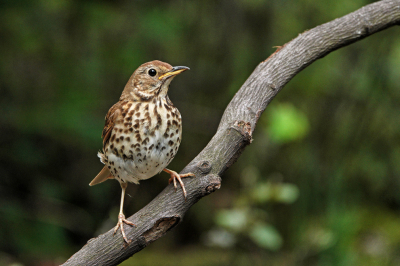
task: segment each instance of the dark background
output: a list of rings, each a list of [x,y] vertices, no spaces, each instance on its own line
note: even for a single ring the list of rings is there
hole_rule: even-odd
[[[24,1],[0,1],[0,265],[57,265],[65,261],[91,238],[115,226],[119,207],[120,189],[118,182],[112,180],[91,188],[87,185],[103,167],[95,153],[102,148],[101,133],[106,112],[118,99],[130,75],[142,63],[156,59],[192,68],[172,81],[169,96],[183,115],[183,141],[179,151],[169,168],[179,171],[206,145],[215,132],[225,107],[258,63],[275,51],[274,46],[282,45],[306,30],[351,12],[373,1],[360,0],[288,1],[284,0],[166,1],[82,1],[52,0]],[[250,145],[234,166],[224,174],[221,189],[197,203],[186,215],[183,222],[164,237],[122,264],[133,265],[400,265],[400,36],[398,28],[394,27],[334,52],[316,62],[296,76],[270,104],[261,118]],[[129,216],[147,204],[167,185],[168,175],[163,173],[138,185],[129,185],[124,214]]]

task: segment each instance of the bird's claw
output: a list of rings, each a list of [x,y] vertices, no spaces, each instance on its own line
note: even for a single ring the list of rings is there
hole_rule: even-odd
[[[118,222],[114,230],[113,236],[117,232],[118,228],[120,228],[123,238],[128,245],[131,241],[128,240],[124,231],[123,224],[126,223],[127,225],[134,226],[136,227],[137,226],[133,223],[125,219],[125,215],[122,213],[121,212],[118,216]]]
[[[191,176],[196,176],[192,173],[183,174],[179,174],[176,172],[171,170],[170,169],[168,173],[172,176],[171,177],[169,180],[169,184],[173,182],[175,190],[176,192],[177,188],[177,183],[176,181],[177,179],[182,189],[185,200],[186,200],[187,196],[187,193],[183,181],[182,183],[182,178],[188,177]]]

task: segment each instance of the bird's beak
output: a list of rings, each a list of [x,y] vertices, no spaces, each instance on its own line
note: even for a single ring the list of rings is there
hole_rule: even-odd
[[[190,70],[190,68],[185,66],[176,66],[171,69],[171,70],[166,73],[162,75],[158,78],[159,80],[164,79],[166,79],[170,77],[175,76],[187,70]]]

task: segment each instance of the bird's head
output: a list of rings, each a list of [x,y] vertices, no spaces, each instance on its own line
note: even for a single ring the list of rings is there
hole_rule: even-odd
[[[172,67],[170,64],[156,60],[141,65],[132,75],[125,87],[120,99],[126,98],[130,99],[134,99],[144,101],[148,101],[156,97],[166,97],[170,83],[175,76],[189,69],[189,68],[184,66],[180,66]]]

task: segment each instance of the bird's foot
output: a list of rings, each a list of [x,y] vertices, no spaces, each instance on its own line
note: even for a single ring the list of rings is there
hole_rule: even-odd
[[[121,212],[118,216],[118,222],[114,230],[113,236],[117,232],[118,228],[120,228],[123,238],[128,245],[131,241],[128,241],[128,240],[124,231],[123,224],[125,223],[131,226],[136,226],[135,224],[125,219],[125,215],[122,213]]]
[[[182,189],[185,200],[186,200],[187,194],[184,184],[181,178],[183,178],[191,176],[196,176],[192,173],[182,174],[178,174],[177,172],[167,169],[165,169],[163,170],[171,175],[171,177],[169,180],[169,184],[173,182],[175,189],[176,192],[177,188],[177,179]]]

